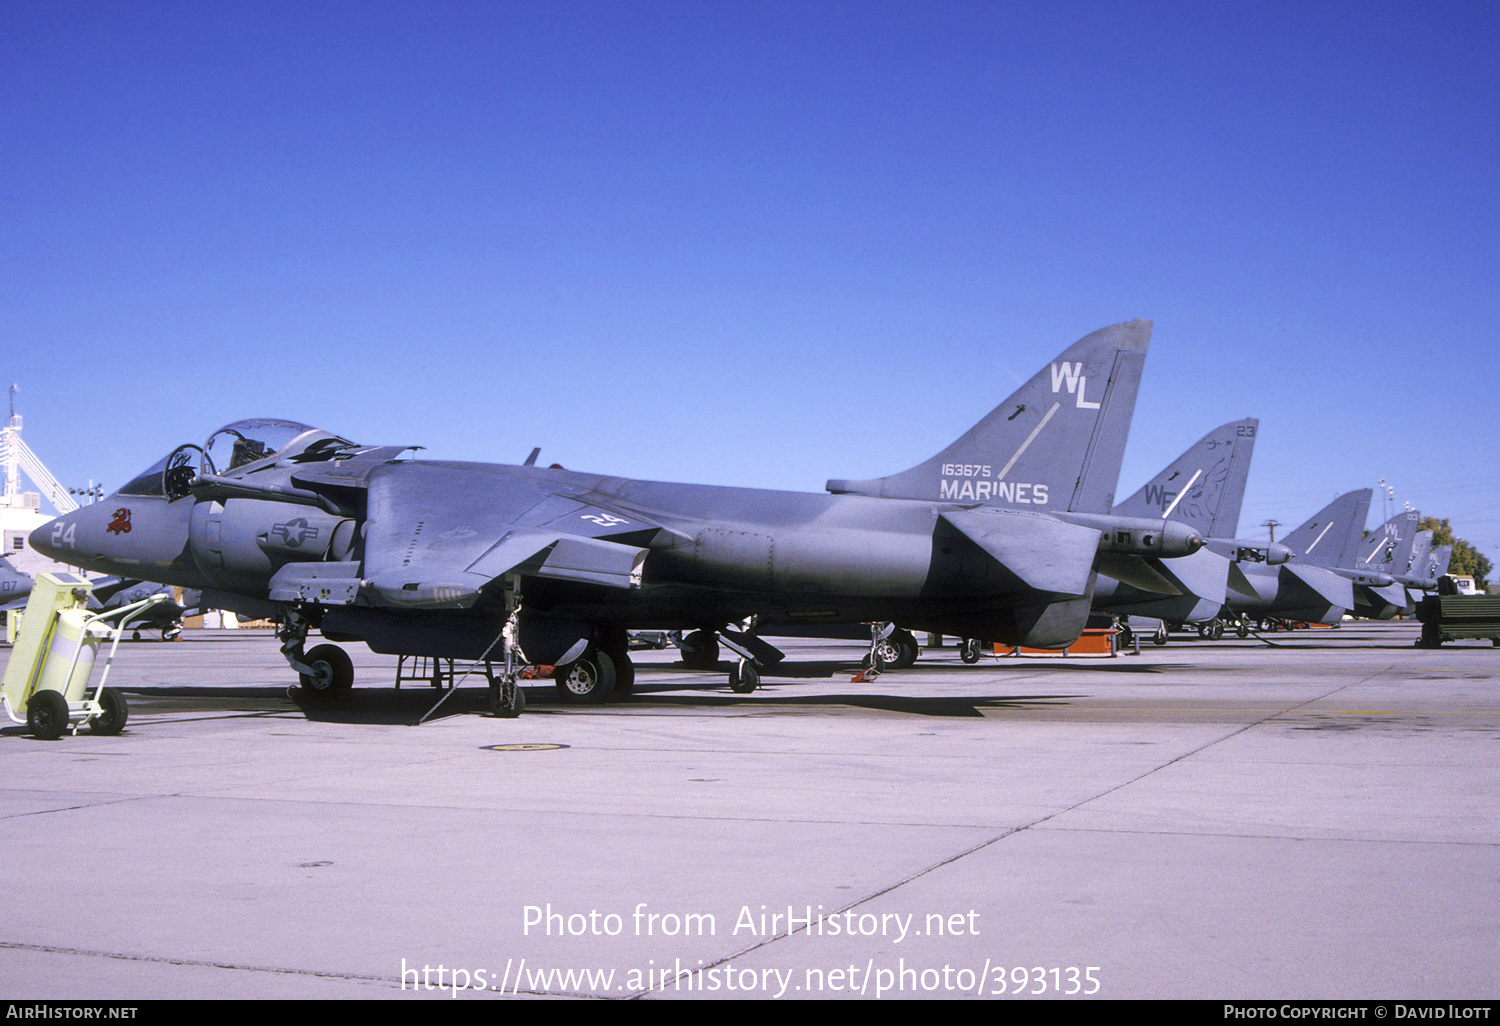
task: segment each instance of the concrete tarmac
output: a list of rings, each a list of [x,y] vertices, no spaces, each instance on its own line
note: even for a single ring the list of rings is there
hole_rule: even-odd
[[[787,641],[790,669],[748,696],[729,693],[724,674],[683,670],[674,651],[639,653],[635,697],[598,708],[561,704],[549,681],[530,682],[526,714],[513,721],[485,716],[485,687],[464,686],[421,727],[411,725],[437,698],[428,687],[391,688],[396,660],[351,645],[358,681],[347,703],[324,709],[287,697],[291,674],[268,632],[189,631],[181,641],[123,643],[110,676],[131,704],[123,734],[36,741],[19,725],[0,729],[0,845],[10,877],[0,929],[0,993],[14,999],[309,998],[910,998],[1490,999],[1500,994],[1500,652],[1485,642],[1414,649],[1415,624],[1377,624],[1210,642],[1182,637],[1115,658],[1015,658],[962,665],[954,648],[931,649],[916,667],[854,684],[859,649],[849,644]]]

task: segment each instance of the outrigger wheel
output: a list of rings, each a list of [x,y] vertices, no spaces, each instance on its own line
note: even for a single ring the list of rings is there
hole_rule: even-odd
[[[743,658],[730,670],[729,681],[732,692],[739,694],[747,694],[753,692],[759,685],[759,675],[753,663],[748,659]]]

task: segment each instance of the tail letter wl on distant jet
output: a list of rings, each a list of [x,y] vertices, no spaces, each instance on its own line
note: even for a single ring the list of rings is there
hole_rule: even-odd
[[[1051,379],[1053,392],[1057,394],[1065,384],[1068,392],[1076,396],[1076,409],[1099,409],[1099,402],[1090,402],[1085,400],[1087,380],[1082,374],[1083,362],[1063,362],[1051,364]]]

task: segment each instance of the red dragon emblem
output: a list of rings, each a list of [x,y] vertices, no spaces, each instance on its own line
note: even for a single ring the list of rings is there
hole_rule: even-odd
[[[114,513],[114,519],[106,528],[107,532],[117,534],[129,533],[131,529],[131,510],[127,508],[119,508]]]

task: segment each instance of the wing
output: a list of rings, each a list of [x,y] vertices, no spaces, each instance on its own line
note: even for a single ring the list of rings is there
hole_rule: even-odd
[[[648,544],[663,527],[636,513],[608,504],[555,472],[532,468],[408,463],[381,468],[370,476],[362,600],[375,605],[458,609],[476,604],[485,588],[512,573],[625,589],[639,587]]]

